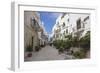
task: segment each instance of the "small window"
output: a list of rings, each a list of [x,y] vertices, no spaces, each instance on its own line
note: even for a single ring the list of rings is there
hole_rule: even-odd
[[[67,20],[69,23],[69,18]]]
[[[34,27],[36,23],[36,20],[33,18],[31,18],[31,23],[32,27]]]
[[[81,27],[81,19],[79,18],[76,23],[77,23],[77,29],[80,29]]]
[[[66,33],[68,33],[68,29],[66,29]]]
[[[32,43],[31,43],[33,47],[33,42],[34,40],[33,35],[31,41],[32,39]]]
[[[65,23],[63,21],[63,27],[65,27]]]

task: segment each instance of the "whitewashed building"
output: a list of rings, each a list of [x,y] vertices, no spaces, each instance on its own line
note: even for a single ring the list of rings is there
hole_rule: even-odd
[[[42,24],[41,25],[40,16],[38,12],[30,11],[24,11],[24,48],[26,51],[27,46],[31,45],[33,48],[33,50],[35,50],[35,46],[41,46],[39,45],[44,44],[45,41],[47,41],[47,37],[45,31],[43,30],[45,30]],[[43,35],[44,35],[44,36],[43,37]],[[46,37],[46,38],[45,39],[45,37]]]
[[[62,14],[57,18],[56,23],[53,28],[52,31],[53,40],[58,39],[65,39],[65,35],[69,34],[70,32],[71,34],[71,25],[69,23],[69,14],[67,13],[68,14],[64,13]],[[68,32],[68,30],[69,30],[69,31]]]
[[[71,34],[72,34],[73,38],[75,36],[79,36],[80,38],[85,35],[87,31],[90,31],[90,19],[89,14],[81,14],[75,13],[77,14],[73,13],[64,13],[62,14],[57,18],[56,23],[53,28],[52,31],[52,35],[51,33],[52,37],[52,40],[61,39],[65,40],[66,39],[65,36]]]
[[[76,36],[78,36],[80,38],[84,36],[89,30],[90,32],[90,19],[89,14],[70,14],[70,22],[72,25],[72,31],[73,37]]]
[[[39,14],[37,12],[29,11],[24,11],[24,49],[28,48],[26,47],[30,45],[33,46],[33,51],[36,45],[37,47],[39,43],[38,37],[38,33],[36,33],[40,30],[38,30],[39,26],[39,20],[40,22],[39,18]]]
[[[41,24],[40,27],[40,31],[38,33],[39,40],[40,44],[38,45],[45,45],[48,41],[48,35],[46,31],[43,23],[39,23]]]

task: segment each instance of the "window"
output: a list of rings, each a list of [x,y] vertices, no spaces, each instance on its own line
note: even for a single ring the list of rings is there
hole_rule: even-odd
[[[76,23],[77,25],[77,29],[80,29],[81,27],[81,19],[79,18]]]
[[[31,21],[31,23],[32,27],[36,26],[36,21],[32,16]]]
[[[69,18],[67,20],[69,23]]]
[[[39,28],[39,24],[33,16],[31,19],[31,25],[33,29],[34,27],[35,31],[38,31],[40,27]]]
[[[66,33],[66,31],[64,31],[63,35],[67,34]]]
[[[34,42],[33,38],[34,39],[32,35],[32,43],[31,43],[33,47],[33,40]]]
[[[65,32],[62,34],[65,35]]]
[[[63,21],[63,27],[65,27],[65,23]]]
[[[68,33],[68,29],[66,29],[66,33]]]

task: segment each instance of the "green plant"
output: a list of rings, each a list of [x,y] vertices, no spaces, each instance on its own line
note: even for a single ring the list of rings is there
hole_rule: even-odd
[[[58,49],[59,53],[63,53],[64,51],[65,50],[61,47]]]
[[[69,49],[70,49],[71,45],[71,40],[68,39],[63,42],[63,46],[64,50]]]
[[[53,44],[56,48],[57,42],[57,40],[54,40],[53,43]]]
[[[37,52],[42,48],[40,46],[35,46],[35,51]]]
[[[68,38],[70,41],[72,38],[72,34],[68,34],[70,35],[65,35],[65,38]]]
[[[61,47],[62,41],[60,40],[55,40],[53,43],[53,45],[57,48],[55,49],[59,49]]]
[[[57,50],[58,48],[58,52],[61,53],[65,50],[63,49],[64,47],[63,48],[64,42],[63,40],[56,40],[53,42],[53,46],[54,45]]]
[[[32,52],[33,51],[33,47],[30,45],[29,44],[26,48],[26,52]]]
[[[90,31],[88,31],[85,35],[85,36],[80,39],[80,47],[84,48],[84,50],[88,50],[86,51],[90,50]]]
[[[66,51],[66,49],[70,49],[71,46],[72,48],[72,34],[68,34],[70,35],[67,35],[64,37],[68,39],[64,41],[63,43],[63,47]]]
[[[74,52],[73,55],[75,58],[81,59],[86,57],[86,53],[83,51],[76,51],[78,52]]]
[[[76,35],[75,37],[73,37],[71,41],[73,42],[71,42],[72,44],[71,43],[72,46],[73,47],[79,47],[79,39]]]
[[[70,49],[70,48],[72,45],[72,35],[66,35],[66,38],[68,39],[64,40],[55,40],[53,43],[53,45],[57,48],[55,49],[59,49],[59,51],[66,50],[66,49]]]

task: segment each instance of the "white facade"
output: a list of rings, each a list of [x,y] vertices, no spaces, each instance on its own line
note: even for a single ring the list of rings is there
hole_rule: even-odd
[[[78,14],[68,13],[64,13],[62,14],[57,18],[56,23],[53,28],[52,30],[52,34],[50,35],[52,35],[52,39],[54,40],[59,39],[66,39],[65,36],[66,35],[72,34],[73,37],[77,35],[79,35],[79,37],[81,37],[85,35],[87,31],[90,31],[90,23],[89,14]]]
[[[71,25],[69,25],[69,14],[63,13],[65,14],[61,14],[56,21],[56,23],[53,28],[52,32],[54,33],[52,34],[53,38],[58,39],[66,39],[64,38],[65,36],[63,35],[66,35],[70,33],[71,33],[71,29],[70,31]],[[69,31],[68,32],[68,30],[69,30]]]
[[[90,23],[89,14],[70,14],[70,22],[72,25],[72,32],[73,36],[77,36],[76,35],[80,37],[80,38],[84,36],[87,32],[88,31],[90,31]],[[80,22],[78,25],[77,21],[81,21]]]
[[[39,42],[38,38],[38,34],[36,30],[35,31],[35,26],[33,25],[40,26],[38,24],[39,20],[39,16],[37,12],[29,11],[24,11],[24,47],[26,50],[27,46],[31,45],[32,47],[33,45],[33,51],[36,45],[37,47]],[[35,21],[35,23],[33,23],[33,18]]]
[[[48,39],[48,35],[45,29],[44,24],[40,22],[41,26],[40,24],[40,31],[38,33],[38,37],[40,41],[40,45],[45,45],[47,43]]]
[[[44,27],[41,23],[40,18],[40,16],[38,12],[30,11],[24,11],[24,47],[26,50],[27,46],[31,45],[33,48],[34,51],[35,46],[40,46],[38,45],[44,44],[44,42],[48,40],[45,40],[46,35],[46,33]],[[45,35],[43,38],[42,35]]]

